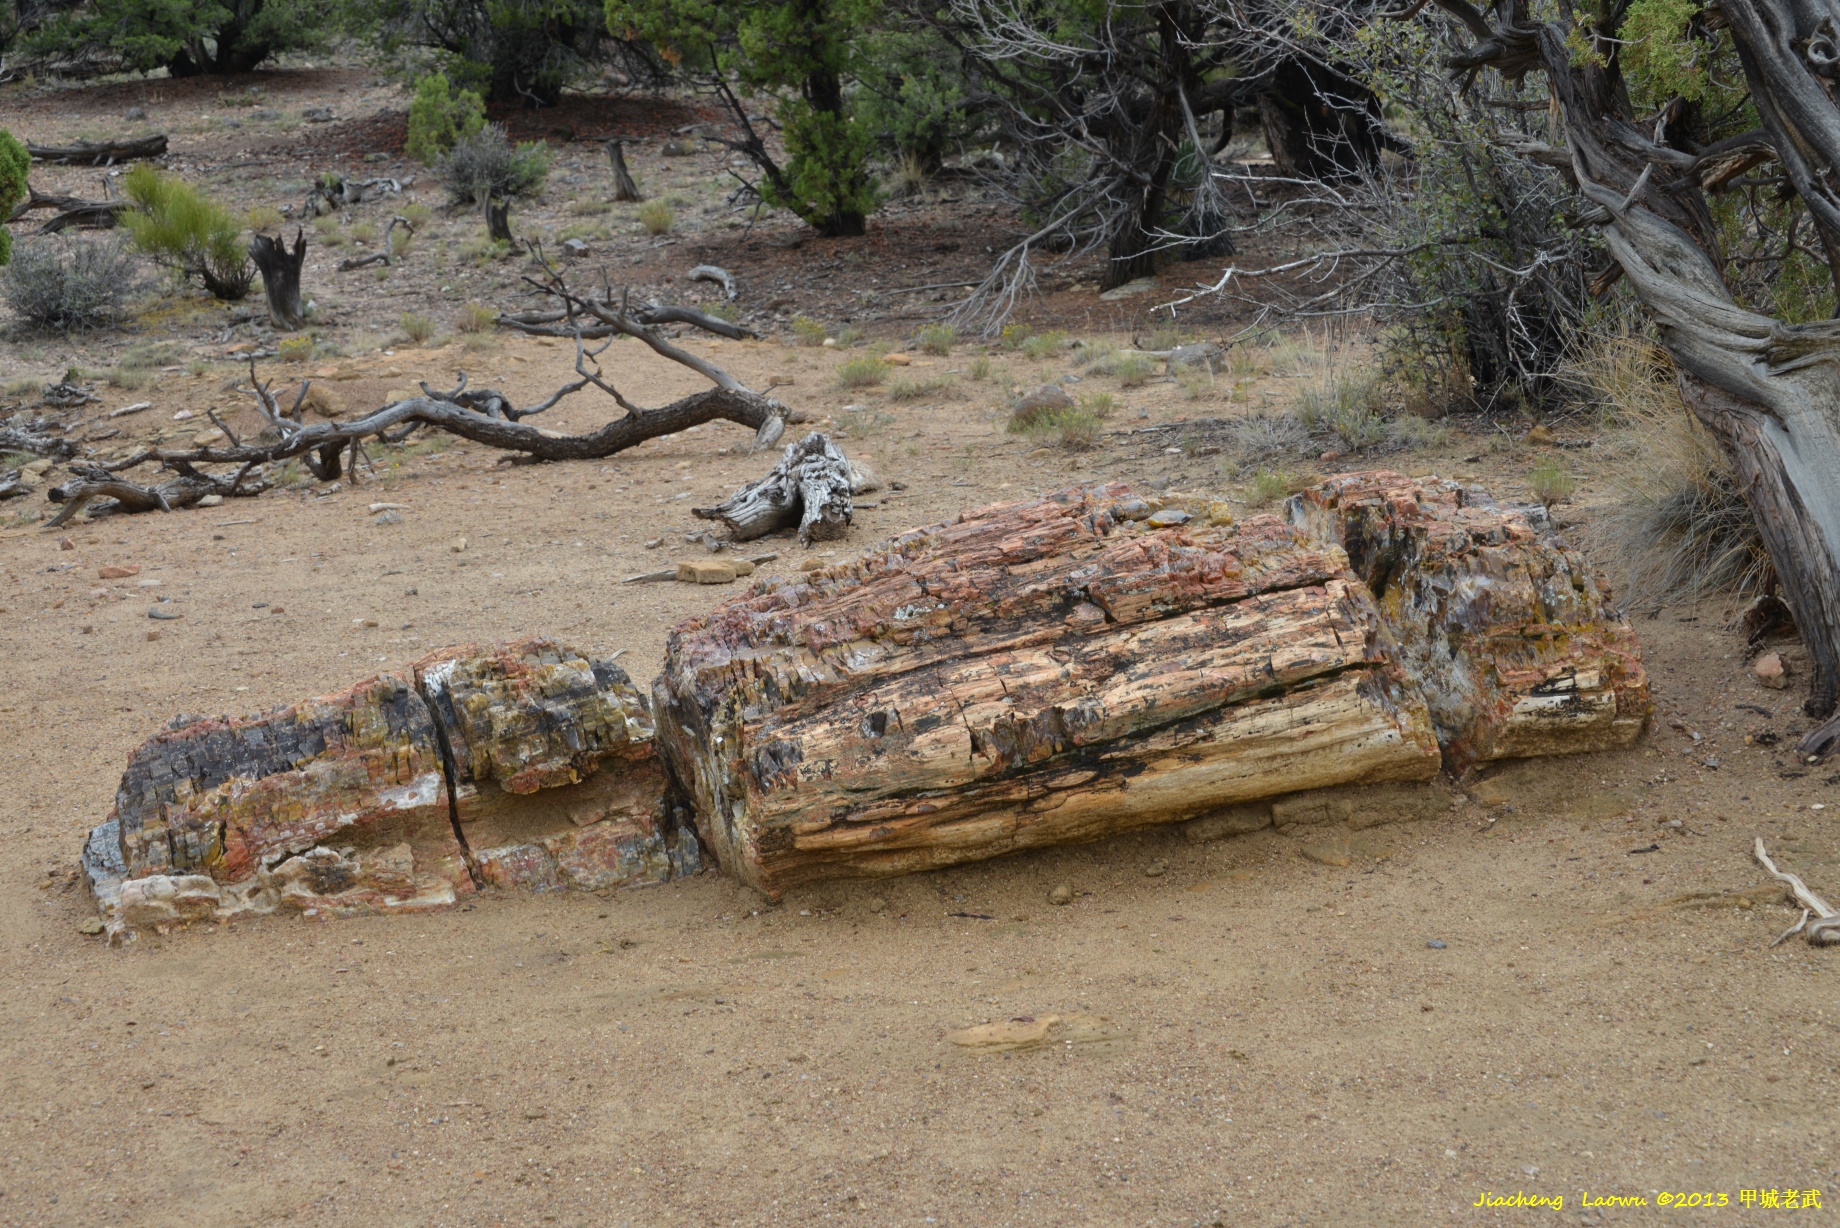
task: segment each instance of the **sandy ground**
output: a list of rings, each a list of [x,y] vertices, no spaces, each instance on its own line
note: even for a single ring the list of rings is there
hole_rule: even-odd
[[[1476,1209],[1484,1190],[1578,1199],[1724,1192],[1725,1211],[1669,1211],[1684,1222],[1774,1222],[1788,1212],[1741,1207],[1740,1190],[1833,1190],[1834,952],[1766,944],[1794,918],[1761,891],[1746,849],[1761,832],[1818,885],[1840,894],[1831,774],[1785,757],[1797,697],[1752,682],[1718,604],[1640,622],[1656,683],[1657,731],[1631,753],[1509,766],[1434,821],[1369,829],[1350,868],[1312,864],[1281,834],[1191,845],[1169,831],[895,880],[803,890],[774,907],[717,875],[612,895],[497,896],[429,918],[257,923],[184,932],[114,951],[77,932],[88,911],[70,874],[83,832],[106,814],[126,753],[174,712],[244,711],[334,688],[439,644],[541,631],[607,650],[648,678],[668,627],[725,590],[619,582],[687,551],[688,512],[763,468],[741,428],[719,424],[600,463],[512,468],[471,444],[380,457],[382,477],[327,495],[285,489],[211,509],[0,532],[8,690],[0,700],[0,1008],[0,1222],[10,1225],[487,1224],[1409,1224],[1550,1218],[1551,1211]],[[859,514],[856,543],[994,499],[1115,473],[1144,485],[1224,483],[1218,459],[1163,451],[1164,436],[1117,435],[1078,459],[1000,434],[994,388],[965,381],[950,401],[856,412],[845,443],[909,486]],[[842,409],[831,351],[701,342],[756,387],[777,373],[815,418]],[[1106,1017],[1098,1042],[1000,1056],[963,1053],[946,1036],[971,1024],[1074,1010]],[[343,396],[449,370],[459,352],[404,351],[328,369]],[[561,381],[569,352],[518,338],[487,355],[520,400]],[[1120,429],[1226,410],[1154,386],[1121,393]],[[174,407],[236,400],[205,376],[169,375],[136,431],[170,430]],[[636,398],[654,403],[695,385],[631,346],[609,368]],[[1473,441],[1459,433],[1442,452],[1394,459],[1419,471],[1460,466]],[[1506,489],[1530,458],[1490,453],[1468,467]],[[600,421],[603,405],[582,397],[553,413],[557,429]],[[1647,1223],[1650,1210],[1590,1209],[1585,1222]],[[393,526],[367,513],[374,500],[408,505]],[[99,582],[98,567],[126,563],[138,577]],[[1063,881],[1079,894],[1066,908],[1047,901]],[[796,541],[763,544],[795,566]],[[161,598],[183,618],[150,621]]]

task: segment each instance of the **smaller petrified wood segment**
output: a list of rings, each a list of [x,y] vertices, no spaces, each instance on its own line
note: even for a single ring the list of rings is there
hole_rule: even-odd
[[[1235,525],[1216,504],[1150,519],[1147,504],[1115,484],[990,508],[892,539],[857,560],[795,581],[775,580],[670,634],[665,672],[653,689],[662,747],[696,807],[699,831],[728,872],[769,892],[828,876],[906,872],[1195,816],[1227,804],[1349,782],[1428,779],[1440,761],[1427,712],[1395,664],[1393,646],[1363,585],[1346,579],[1346,555],[1267,515]]]
[[[221,920],[291,909],[313,918],[443,907],[483,885],[597,889],[662,881],[697,869],[698,849],[680,821],[656,753],[646,698],[617,666],[540,638],[504,645],[449,649],[419,661],[408,678],[382,674],[341,693],[245,718],[180,718],[133,754],[110,819],[93,831],[83,854],[87,881],[112,935],[203,919]]]
[[[1633,630],[1608,608],[1606,587],[1583,556],[1560,540],[1541,506],[1502,507],[1484,493],[1444,479],[1415,480],[1391,471],[1340,475],[1291,501],[1290,517],[1303,531],[1346,548],[1355,574],[1366,582],[1401,649],[1404,668],[1425,697],[1452,773],[1489,760],[1608,750],[1628,746],[1638,737],[1651,711],[1648,683]]]

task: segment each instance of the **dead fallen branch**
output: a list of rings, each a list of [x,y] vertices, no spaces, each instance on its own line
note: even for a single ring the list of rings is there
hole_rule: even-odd
[[[37,233],[42,234],[56,233],[70,227],[102,229],[115,227],[120,212],[133,207],[127,200],[109,200],[95,201],[73,196],[40,193],[28,185],[28,199],[17,206],[7,220],[15,222],[34,210],[53,209],[58,211],[53,218],[41,225]]]
[[[737,298],[738,293],[734,277],[729,271],[718,266],[708,265],[700,265],[691,269],[687,276],[688,280],[711,282],[722,286],[727,300],[732,302]]]
[[[331,481],[349,473],[355,482],[365,441],[399,442],[418,428],[435,429],[533,461],[598,460],[646,441],[718,419],[755,429],[757,439],[774,435],[797,416],[781,402],[749,389],[723,369],[672,344],[609,300],[578,296],[546,261],[547,280],[531,283],[564,302],[563,318],[577,322],[586,316],[613,333],[638,339],[658,354],[704,375],[715,387],[653,409],[630,403],[597,364],[612,338],[591,351],[577,335],[575,368],[579,377],[537,405],[519,409],[498,390],[469,388],[464,371],[453,390],[439,391],[422,384],[423,395],[394,402],[353,420],[305,422],[301,411],[312,383],[302,380],[292,406],[284,411],[271,383],[259,379],[252,359],[250,389],[264,423],[260,438],[244,441],[213,417],[228,441],[186,448],[148,448],[107,464],[86,466],[79,479],[58,488],[53,500],[68,504],[52,524],[62,524],[97,499],[110,499],[89,512],[93,516],[191,505],[207,495],[248,495],[268,485],[265,467],[298,458],[318,480]],[[592,385],[611,397],[626,413],[594,431],[566,436],[521,421]],[[847,475],[843,507],[821,500],[805,534],[823,536],[848,522]],[[180,478],[157,486],[136,484],[121,476],[147,463],[176,471]],[[282,245],[269,244],[279,258],[296,260],[305,250],[302,240],[290,254]],[[199,472],[193,466],[239,465],[237,474]],[[28,450],[42,453],[51,441],[34,439]]]
[[[399,215],[392,218],[383,236],[381,250],[363,257],[349,258],[341,262],[337,270],[341,272],[348,272],[374,264],[381,264],[387,267],[393,263],[394,255],[393,232],[400,224],[412,237],[415,232],[413,224],[405,217]]]
[[[631,312],[631,318],[649,328],[666,324],[687,324],[732,340],[758,339],[759,334],[740,325],[689,307],[652,304],[642,306]],[[501,326],[534,335],[573,338],[578,330],[567,323],[570,317],[566,311],[532,311],[500,314],[495,322]],[[619,331],[608,325],[596,324],[580,327],[579,332],[584,339],[595,340],[615,335]]]
[[[801,543],[807,545],[816,540],[835,540],[846,533],[853,514],[851,463],[825,434],[813,433],[787,447],[781,459],[767,475],[747,485],[716,507],[691,509],[695,517],[724,522],[735,540],[749,540],[797,523]]]
[[[15,418],[5,425],[0,425],[0,452],[22,453],[63,461],[76,456],[80,447],[75,440],[49,433],[50,422],[41,421],[22,422],[19,418]]]
[[[1787,892],[1802,908],[1802,916],[1796,925],[1777,938],[1771,945],[1777,945],[1800,932],[1811,943],[1818,945],[1840,944],[1840,914],[1815,893],[1796,875],[1779,869],[1768,854],[1763,840],[1760,835],[1754,841],[1753,856],[1765,872],[1787,888]]]
[[[167,153],[168,139],[163,133],[133,140],[98,142],[79,141],[67,146],[49,146],[26,144],[27,151],[34,160],[53,163],[104,166],[130,160],[160,157]]]

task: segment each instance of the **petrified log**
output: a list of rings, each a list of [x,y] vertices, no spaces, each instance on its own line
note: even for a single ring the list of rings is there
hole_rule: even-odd
[[[843,453],[823,433],[813,433],[786,448],[781,459],[767,475],[747,485],[714,508],[692,508],[693,516],[724,522],[734,540],[750,540],[797,522],[801,544],[843,537],[853,515],[851,465]]]
[[[773,895],[797,883],[844,875],[900,873],[1196,816],[1234,803],[1354,781],[1427,780],[1440,766],[1428,711],[1399,668],[1390,638],[1364,585],[1347,577],[1344,552],[1268,515],[1235,525],[1217,504],[1147,520],[1148,505],[1114,484],[988,509],[892,539],[852,563],[757,585],[752,593],[673,630],[654,696],[664,753],[695,806],[699,833],[726,870]]]
[[[1335,476],[1318,489],[1295,496],[1287,508],[1294,524],[1346,548],[1353,571],[1369,586],[1401,649],[1403,666],[1425,698],[1452,774],[1488,760],[1605,750],[1628,746],[1638,737],[1651,710],[1649,689],[1633,630],[1607,607],[1607,587],[1584,558],[1560,541],[1543,506],[1500,507],[1484,493],[1444,479],[1414,480],[1389,470]]]
[[[379,675],[341,693],[247,718],[179,718],[132,755],[110,818],[90,834],[82,862],[111,937],[187,922],[293,911],[309,917],[424,911],[447,906],[484,885],[599,888],[661,881],[699,867],[695,841],[679,831],[655,755],[645,698],[621,669],[538,638],[498,647],[447,650],[418,662],[407,676]]]

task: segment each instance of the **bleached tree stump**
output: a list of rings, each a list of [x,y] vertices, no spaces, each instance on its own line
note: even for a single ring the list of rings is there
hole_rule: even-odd
[[[696,517],[723,522],[734,540],[749,540],[797,523],[801,544],[840,538],[846,533],[853,514],[851,466],[844,454],[823,433],[812,433],[786,448],[781,459],[767,475],[747,485],[715,507],[691,509]]]

